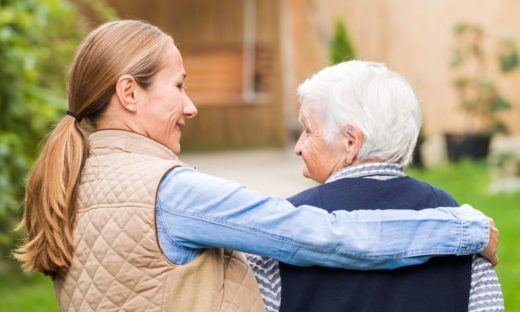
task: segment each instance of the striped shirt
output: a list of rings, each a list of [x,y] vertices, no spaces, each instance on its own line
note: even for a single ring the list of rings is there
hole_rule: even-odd
[[[471,273],[471,281],[468,310],[470,312],[499,312],[504,311],[504,305],[502,293],[498,278],[490,262],[479,255],[473,255]],[[272,258],[249,254],[246,257],[256,277],[264,303],[268,312],[278,312],[280,307],[281,299],[281,281],[278,261]],[[329,183],[344,178],[369,178],[383,180],[406,176],[404,172],[400,166],[396,164],[384,163],[369,163],[346,167],[337,171],[330,176],[325,183]]]

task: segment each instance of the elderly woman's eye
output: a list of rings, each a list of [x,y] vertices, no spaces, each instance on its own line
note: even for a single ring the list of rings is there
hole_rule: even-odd
[[[184,84],[185,83],[179,83],[178,85],[177,83],[177,88],[181,89],[185,89],[186,88]]]

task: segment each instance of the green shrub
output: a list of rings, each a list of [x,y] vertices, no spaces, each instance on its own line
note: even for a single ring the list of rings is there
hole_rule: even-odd
[[[10,259],[10,252],[16,243],[20,234],[12,231],[23,215],[23,200],[26,177],[30,168],[41,150],[42,143],[57,121],[64,116],[67,106],[65,78],[76,48],[86,33],[84,25],[76,7],[67,0],[0,0],[0,169],[0,245],[0,275],[13,268],[13,263]],[[118,19],[116,12],[102,0],[79,0],[81,4],[90,8],[96,20],[100,22]]]
[[[55,123],[64,113],[67,107],[64,76],[73,57],[74,51],[84,33],[83,29],[78,21],[77,10],[65,0],[0,0],[0,169],[0,259],[7,259],[16,239],[13,229],[20,219],[22,212],[25,180],[29,169],[39,152],[40,143]],[[7,270],[5,262],[0,269]]]
[[[338,19],[335,23],[335,28],[334,35],[333,39],[331,43],[330,53],[330,57],[332,64],[335,64],[355,59],[356,57],[353,45],[348,35],[347,30],[345,25],[342,21]]]

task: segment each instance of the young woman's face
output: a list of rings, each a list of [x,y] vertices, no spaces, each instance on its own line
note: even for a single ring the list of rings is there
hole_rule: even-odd
[[[153,77],[151,85],[141,93],[138,117],[145,133],[144,134],[154,140],[164,145],[176,154],[180,152],[180,147],[181,131],[185,124],[185,119],[193,117],[197,114],[197,110],[195,106],[187,95],[184,88],[184,80],[186,76],[180,53],[176,47],[172,44],[168,44],[164,50],[163,60],[164,64],[161,70]]]

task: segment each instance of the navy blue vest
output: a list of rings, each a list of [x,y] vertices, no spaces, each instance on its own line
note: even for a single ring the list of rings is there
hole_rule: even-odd
[[[467,311],[471,278],[471,256],[446,256],[432,258],[426,264],[387,271],[361,271],[332,269],[317,267],[297,267],[280,263],[280,269],[282,285],[281,311],[301,312],[306,311],[386,311]],[[401,177],[388,180],[380,180],[361,178],[350,178],[342,179],[313,188],[289,198],[294,205],[310,204],[331,211],[342,209],[346,210],[365,209],[412,209],[417,210],[434,207],[454,207],[459,205],[447,192],[423,182],[407,177]]]

